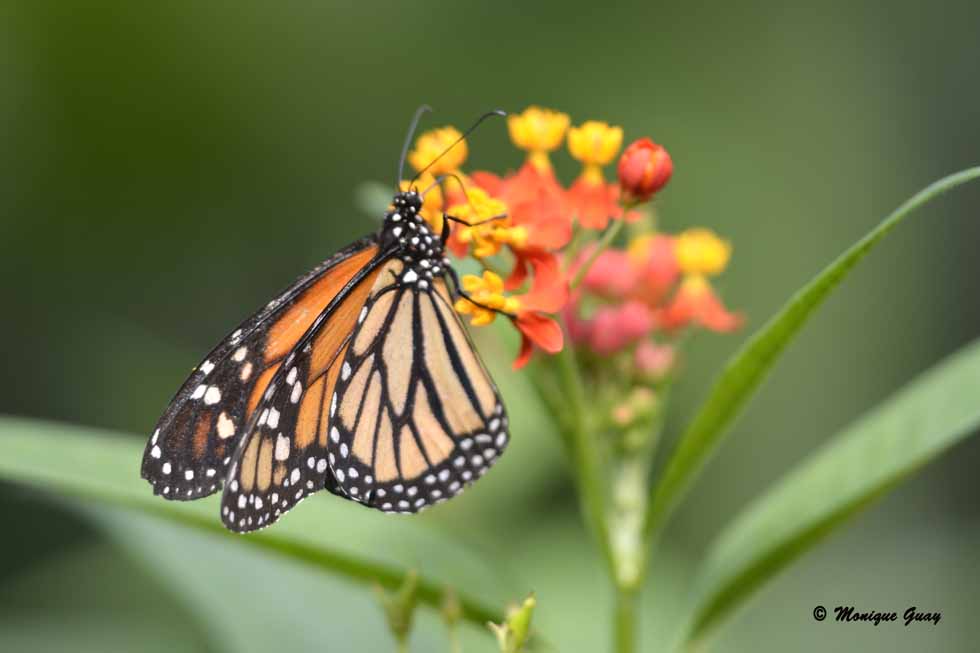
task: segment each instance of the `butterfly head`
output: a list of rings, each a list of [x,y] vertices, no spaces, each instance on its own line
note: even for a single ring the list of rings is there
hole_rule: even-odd
[[[407,217],[418,215],[421,209],[423,202],[423,198],[417,190],[411,188],[411,190],[399,192],[393,198],[392,203],[396,212],[400,212]]]
[[[414,262],[428,260],[430,265],[436,261],[441,261],[445,255],[441,236],[432,231],[429,225],[420,213],[423,199],[419,192],[414,189],[397,193],[392,200],[392,209],[386,213],[380,237],[383,248],[397,248],[404,260]]]

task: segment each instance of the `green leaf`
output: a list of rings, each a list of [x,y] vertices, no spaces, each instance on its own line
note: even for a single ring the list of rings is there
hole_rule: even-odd
[[[687,636],[688,641],[700,639],[775,574],[811,548],[843,522],[942,453],[980,428],[980,402],[976,393],[980,385],[980,339],[916,378],[913,382],[845,429],[781,480],[734,519],[717,540],[696,577]]]
[[[225,546],[244,545],[297,560],[354,583],[396,588],[410,569],[419,572],[419,601],[438,610],[447,586],[456,588],[464,619],[479,625],[501,617],[500,611],[490,606],[504,604],[508,598],[521,592],[501,585],[503,576],[457,545],[421,527],[425,518],[406,519],[375,512],[345,501],[319,497],[305,502],[273,528],[245,536],[225,532],[218,517],[218,496],[192,502],[168,502],[152,495],[149,485],[138,476],[142,447],[139,440],[90,429],[23,419],[0,417],[0,479],[36,486],[88,505],[126,508],[196,530],[222,535]],[[478,592],[485,600],[478,600],[467,592]]]
[[[896,226],[920,206],[954,188],[980,177],[980,167],[973,167],[940,179],[922,190],[904,203],[866,235],[842,254],[801,289],[761,328],[729,360],[706,400],[677,443],[658,483],[653,490],[647,514],[646,528],[648,535],[658,532],[710,456],[717,448],[727,430],[757,390],[782,353],[814,312],[862,259]]]

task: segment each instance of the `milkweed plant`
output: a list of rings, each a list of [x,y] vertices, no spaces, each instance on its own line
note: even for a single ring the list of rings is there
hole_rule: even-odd
[[[978,175],[977,168],[941,180],[910,200],[804,289],[729,363],[705,405],[686,432],[658,480],[651,473],[673,386],[681,375],[692,331],[727,334],[743,328],[746,317],[727,306],[714,283],[730,263],[732,244],[707,226],[687,227],[659,210],[657,198],[667,190],[675,169],[668,149],[646,136],[624,144],[624,129],[595,119],[576,124],[560,111],[533,106],[506,118],[510,141],[526,155],[520,168],[503,174],[467,168],[468,149],[460,131],[450,125],[421,134],[407,160],[422,175],[401,187],[425,189],[423,214],[438,233],[447,214],[453,218],[447,246],[457,259],[469,259],[480,272],[462,276],[464,294],[454,306],[477,329],[506,316],[521,337],[512,368],[527,375],[554,424],[574,476],[581,509],[614,590],[611,649],[622,653],[637,647],[637,600],[646,580],[653,542],[663,521],[728,424],[809,313],[857,261],[897,222],[925,200]],[[734,602],[728,593],[749,594],[752,582],[728,579],[732,584],[714,588],[685,631],[692,646]],[[502,624],[490,624],[502,651],[522,651],[528,639],[535,597],[511,608]],[[558,178],[551,161],[563,148],[582,168],[569,184]],[[405,642],[406,628],[392,628],[398,640]],[[862,488],[868,496],[877,487],[872,479]]]
[[[506,118],[510,141],[525,154],[521,167],[500,174],[470,166],[467,143],[459,130],[448,126],[420,134],[406,157],[418,175],[401,186],[423,194],[422,215],[465,271],[455,308],[479,335],[514,343],[513,369],[533,387],[550,417],[574,479],[580,510],[614,595],[609,612],[610,650],[621,653],[637,650],[642,589],[658,583],[647,578],[659,533],[786,348],[844,279],[892,230],[930,200],[980,177],[978,166],[939,179],[912,196],[794,293],[776,313],[762,322],[726,362],[670,448],[659,447],[673,388],[681,378],[697,332],[740,338],[748,323],[735,298],[720,296],[717,283],[731,261],[733,246],[723,235],[661,210],[660,197],[670,192],[674,166],[668,149],[648,136],[627,137],[624,128],[593,119],[577,124],[564,112],[532,107]],[[980,428],[980,344],[979,340],[955,352],[838,433],[733,517],[698,563],[681,604],[676,632],[664,638],[671,650],[701,650],[712,633],[768,581],[859,511]],[[385,547],[371,538],[346,544],[332,525],[288,521],[262,533],[245,536],[222,534],[361,584],[376,584],[378,600],[398,650],[408,650],[418,605],[438,610],[447,626],[450,652],[461,652],[457,624],[488,625],[500,651],[553,650],[554,635],[535,628],[534,611],[546,608],[547,596],[527,596],[505,609],[458,582],[385,562],[362,547]],[[199,531],[224,533],[209,509],[186,504],[160,506],[131,472],[138,452],[126,438],[104,437],[87,430],[0,417],[0,481],[12,481],[83,499],[87,515],[98,504],[137,511]],[[560,179],[552,160],[567,153],[581,168],[573,180]],[[515,427],[514,438],[530,437]]]
[[[551,417],[574,470],[583,516],[590,526],[618,597],[617,637],[623,648],[633,637],[634,600],[646,576],[649,543],[643,527],[653,456],[690,330],[728,333],[741,327],[743,316],[726,308],[712,282],[728,266],[732,245],[707,227],[671,229],[671,222],[657,211],[657,196],[666,190],[674,171],[669,151],[646,136],[624,145],[624,128],[593,119],[575,126],[566,113],[533,106],[506,118],[510,140],[527,155],[519,169],[503,174],[466,168],[468,149],[460,131],[449,126],[421,133],[407,159],[422,175],[413,185],[425,190],[422,214],[439,233],[445,216],[453,216],[447,246],[456,258],[474,260],[481,272],[462,276],[464,295],[454,305],[478,329],[505,315],[519,332],[521,344],[512,367],[527,375]],[[582,167],[576,178],[567,184],[557,177],[551,160],[563,147]],[[517,650],[505,640],[506,626],[497,629],[504,650]],[[606,168],[614,168],[615,181],[609,180]]]

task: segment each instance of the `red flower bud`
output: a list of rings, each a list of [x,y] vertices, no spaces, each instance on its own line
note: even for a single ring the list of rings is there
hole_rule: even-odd
[[[618,176],[626,201],[631,202],[646,201],[666,184],[672,175],[673,165],[670,156],[665,149],[648,138],[641,138],[629,145],[621,156],[618,166]]]

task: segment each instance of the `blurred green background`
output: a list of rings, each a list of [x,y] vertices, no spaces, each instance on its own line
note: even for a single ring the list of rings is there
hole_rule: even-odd
[[[722,285],[726,300],[758,326],[800,285],[913,191],[945,173],[980,162],[979,3],[963,2],[688,3],[375,3],[13,2],[0,7],[0,273],[2,290],[0,412],[96,426],[145,436],[188,370],[228,329],[294,277],[376,224],[356,209],[353,189],[364,180],[392,180],[407,120],[421,102],[436,107],[429,125],[466,124],[489,107],[519,110],[531,102],[624,125],[630,138],[648,134],[671,151],[676,173],[659,206],[668,230],[704,223],[735,242],[735,257]],[[390,650],[379,611],[367,592],[214,539],[118,513],[89,519],[69,506],[9,485],[0,485],[0,651],[258,650],[270,642],[286,650]],[[744,503],[838,429],[924,368],[980,334],[979,190],[969,187],[937,202],[895,234],[828,304],[789,353],[670,527],[644,604],[646,649],[667,636],[693,566],[718,530]],[[718,635],[717,651],[970,650],[979,638],[980,526],[976,504],[980,441],[966,441],[775,581]],[[506,360],[493,367],[514,415],[514,445],[495,471],[462,498],[418,518],[425,527],[443,531],[508,568],[517,593],[534,589],[540,604],[537,622],[560,651],[605,649],[608,593],[577,511],[557,441]],[[674,436],[741,335],[695,339],[670,424]],[[815,604],[942,610],[939,627],[837,627],[811,619]],[[501,124],[490,123],[471,140],[470,167],[509,168],[521,163]],[[424,617],[413,650],[446,650],[438,621]],[[224,591],[228,577],[253,573],[261,592]],[[304,605],[283,622],[266,608],[299,597]],[[467,650],[492,650],[490,640],[473,635]],[[383,541],[387,523],[378,515],[376,536]]]

